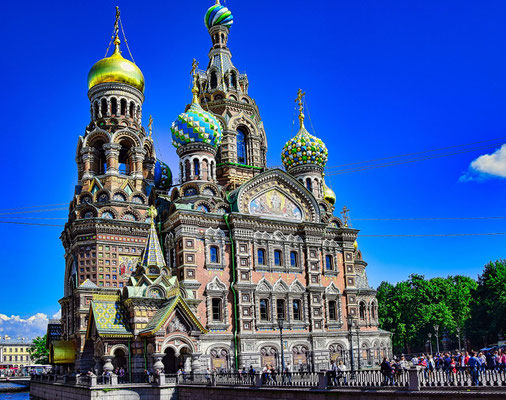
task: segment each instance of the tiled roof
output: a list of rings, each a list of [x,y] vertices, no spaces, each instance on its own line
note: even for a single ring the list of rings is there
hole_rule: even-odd
[[[98,333],[102,336],[132,336],[132,333],[130,332],[125,312],[119,302],[115,301],[92,301],[92,310],[94,322]]]
[[[156,266],[160,268],[165,267],[166,265],[163,255],[158,237],[156,231],[154,223],[152,221],[151,225],[150,230],[145,249],[141,257],[141,264],[143,267]]]
[[[88,279],[87,279],[78,287],[83,288],[88,288],[92,289],[97,288],[99,287],[94,283]]]

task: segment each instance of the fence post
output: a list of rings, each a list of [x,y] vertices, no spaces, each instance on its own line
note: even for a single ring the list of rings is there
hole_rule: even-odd
[[[256,374],[255,377],[255,387],[262,387],[262,374]]]
[[[318,372],[318,384],[317,388],[320,390],[323,390],[327,388],[328,384],[328,374],[325,372]]]
[[[162,372],[160,372],[158,376],[158,380],[157,382],[158,386],[162,386],[165,382],[165,374]]]
[[[97,385],[97,376],[95,375],[91,375],[90,378],[90,386],[92,387]]]
[[[116,374],[112,373],[110,379],[111,379],[110,383],[112,384],[110,385],[118,385],[118,376]]]
[[[415,365],[408,370],[409,378],[409,390],[412,391],[419,391],[420,389],[420,385],[419,378],[418,369]]]

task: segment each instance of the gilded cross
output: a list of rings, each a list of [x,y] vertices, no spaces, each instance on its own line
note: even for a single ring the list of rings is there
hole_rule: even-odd
[[[150,206],[150,208],[148,210],[148,216],[150,217],[151,221],[151,223],[154,223],[154,221],[157,215],[157,211],[155,207],[154,206]]]
[[[116,17],[114,27],[115,37],[118,37],[119,29],[119,23],[120,13],[119,6],[116,6]]]
[[[300,126],[302,129],[304,120],[305,117],[303,113],[303,102],[302,100],[306,93],[301,91],[303,90],[299,88],[298,90],[297,97],[295,100],[296,104],[297,102],[299,106],[299,118]]]
[[[148,130],[149,128],[149,137],[153,136],[152,135],[152,131],[153,119],[151,114],[149,117]]]
[[[197,62],[195,58],[194,57],[192,64],[191,74],[193,78],[193,85],[192,89],[193,97],[193,103],[198,103],[198,90],[199,92],[197,85],[197,75],[196,70],[198,66],[199,63]]]
[[[343,206],[343,208],[340,214],[342,215],[343,223],[344,221],[344,226],[347,227],[351,226],[350,220],[349,213],[350,210],[345,206]]]

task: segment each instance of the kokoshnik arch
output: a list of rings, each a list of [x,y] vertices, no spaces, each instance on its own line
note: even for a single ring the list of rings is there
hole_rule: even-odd
[[[156,158],[150,122],[148,132],[141,126],[145,82],[141,70],[121,54],[117,12],[113,54],[95,63],[88,76],[91,121],[78,141],[76,155],[78,182],[69,209],[69,219],[61,236],[65,251],[64,297],[60,301],[62,311],[61,330],[51,325],[51,362],[83,371],[93,368],[98,372],[122,366],[132,373],[162,366],[167,374],[182,366],[188,371],[203,371],[210,367],[232,369],[270,364],[280,368],[281,356],[296,369],[317,370],[328,367],[331,360],[343,360],[349,366],[350,337],[347,320],[352,316],[360,329],[358,342],[353,327],[355,361],[359,355],[362,366],[372,365],[390,354],[390,334],[379,329],[375,291],[369,286],[361,253],[356,244],[358,231],[333,214],[336,195],[325,183],[323,171],[329,154],[324,143],[309,133],[304,126],[303,93],[298,93],[300,130],[286,143],[281,155],[285,170],[266,168],[267,137],[258,107],[249,93],[249,79],[234,66],[227,42],[234,16],[218,2],[205,13],[205,23],[212,40],[207,70],[199,70],[196,62],[192,63],[193,100],[171,125],[172,141],[179,157],[179,185],[172,185],[172,174],[166,164]],[[284,344],[280,349],[278,321],[284,319]]]

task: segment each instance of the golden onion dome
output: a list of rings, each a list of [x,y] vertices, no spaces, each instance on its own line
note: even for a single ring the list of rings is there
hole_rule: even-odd
[[[132,86],[144,93],[145,84],[144,77],[140,69],[132,62],[126,59],[121,55],[119,38],[116,36],[114,41],[115,47],[114,53],[109,57],[107,57],[95,63],[89,72],[88,77],[88,90],[101,83],[112,82],[124,83]]]
[[[336,201],[336,195],[334,191],[324,183],[323,191],[324,197],[325,200],[331,204],[334,205]]]

